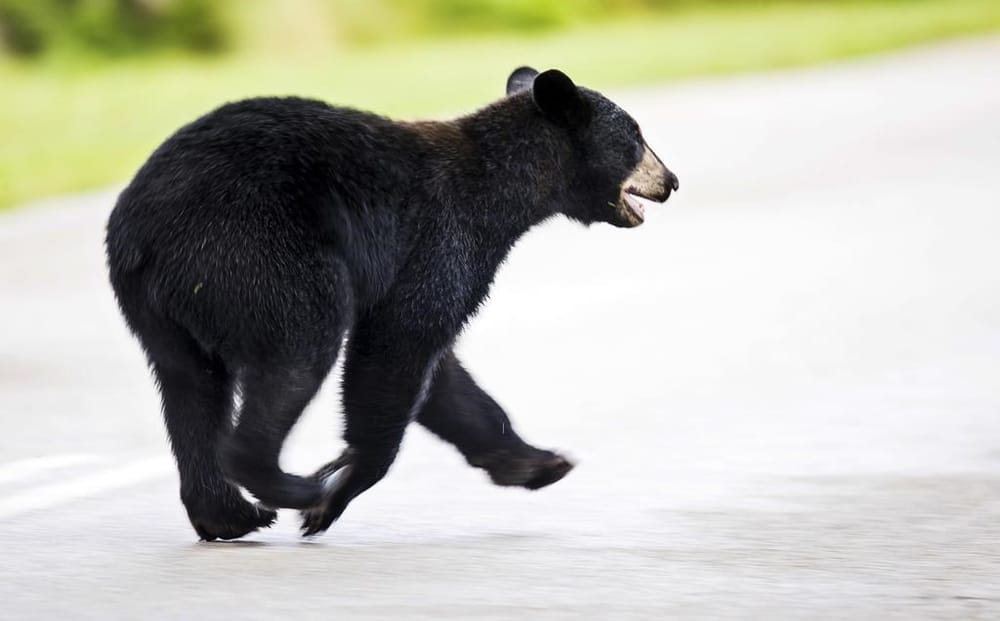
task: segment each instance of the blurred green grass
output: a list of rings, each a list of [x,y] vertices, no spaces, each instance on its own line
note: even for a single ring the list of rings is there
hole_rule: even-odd
[[[127,180],[157,144],[179,126],[226,101],[263,94],[295,94],[404,117],[461,112],[500,97],[508,71],[521,64],[564,69],[579,83],[603,90],[625,85],[666,81],[683,77],[795,66],[870,53],[953,36],[1000,30],[1000,3],[996,0],[859,0],[847,2],[683,5],[670,13],[599,24],[577,24],[558,32],[525,35],[493,34],[433,41],[409,40],[366,47],[290,48],[279,54],[270,48],[214,58],[160,55],[105,64],[59,59],[26,64],[0,59],[0,209],[41,197],[99,187]]]

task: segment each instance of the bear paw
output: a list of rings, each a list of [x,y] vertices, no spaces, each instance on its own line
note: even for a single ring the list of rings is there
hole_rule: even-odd
[[[347,449],[335,460],[323,466],[309,478],[320,483],[324,490],[324,499],[319,505],[301,511],[302,521],[301,531],[303,536],[308,537],[320,534],[328,529],[342,514],[353,497],[346,486],[353,471],[353,460],[354,454],[351,449]]]
[[[261,528],[271,527],[277,518],[277,512],[269,508],[251,503],[242,497],[236,489],[231,487],[221,496],[204,496],[197,498],[185,498],[184,501],[190,522],[200,538],[205,541],[238,539]]]
[[[525,450],[497,450],[480,457],[468,460],[471,465],[485,470],[494,484],[501,486],[519,486],[532,490],[536,490],[557,482],[572,470],[574,465],[570,460],[554,452],[529,447]]]

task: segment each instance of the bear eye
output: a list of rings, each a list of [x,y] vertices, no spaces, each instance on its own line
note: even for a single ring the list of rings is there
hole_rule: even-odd
[[[634,158],[637,162],[642,160],[645,151],[645,147],[644,142],[640,140],[635,143],[634,150]]]

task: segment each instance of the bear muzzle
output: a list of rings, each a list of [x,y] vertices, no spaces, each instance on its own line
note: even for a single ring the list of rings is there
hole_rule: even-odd
[[[666,168],[660,159],[646,144],[643,155],[639,163],[622,185],[621,197],[619,208],[621,214],[630,226],[637,226],[645,220],[645,209],[641,199],[662,203],[668,199],[672,191],[679,190],[679,181],[676,175]]]

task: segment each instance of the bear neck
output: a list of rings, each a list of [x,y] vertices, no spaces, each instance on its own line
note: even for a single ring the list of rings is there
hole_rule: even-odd
[[[435,186],[432,190],[437,196],[448,196],[448,215],[471,232],[486,245],[495,246],[504,253],[527,231],[560,211],[560,203],[570,193],[564,180],[568,147],[558,128],[542,118],[527,93],[503,99],[479,111],[451,122],[428,124],[425,134],[431,137],[436,157],[431,158],[430,182]]]

